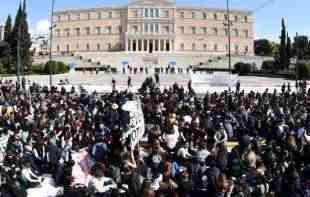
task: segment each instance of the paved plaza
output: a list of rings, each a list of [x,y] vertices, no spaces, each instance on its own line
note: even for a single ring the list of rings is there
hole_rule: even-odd
[[[154,75],[138,74],[119,74],[121,73],[113,74],[100,72],[99,74],[87,72],[75,72],[71,73],[59,75],[53,75],[53,84],[59,84],[60,80],[68,80],[70,84],[66,87],[70,88],[72,85],[77,87],[82,85],[87,89],[91,91],[95,90],[98,92],[108,92],[112,90],[111,83],[113,77],[116,82],[116,88],[119,90],[123,90],[127,89],[127,84],[128,76],[132,77],[132,86],[131,91],[136,92],[146,78]],[[263,92],[267,87],[270,91],[276,89],[280,91],[283,83],[290,83],[293,91],[295,87],[295,81],[278,78],[272,78],[242,76],[238,78],[240,80],[242,89],[248,92],[252,90],[254,91]],[[191,75],[187,74],[161,74],[160,77],[160,87],[163,88],[173,85],[176,81],[181,86],[187,87],[188,82],[191,78]],[[193,88],[197,93],[202,94],[208,91],[211,92],[220,92],[229,88],[228,86],[213,86],[207,82],[202,82],[198,83],[193,83]],[[35,82],[42,85],[49,85],[49,75],[32,75],[30,76],[26,76],[27,81]],[[6,77],[1,79],[7,79],[16,80],[16,77]],[[235,89],[232,86],[231,89]]]

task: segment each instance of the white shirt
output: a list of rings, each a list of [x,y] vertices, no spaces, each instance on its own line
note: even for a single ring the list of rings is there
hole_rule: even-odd
[[[163,138],[166,143],[167,147],[170,149],[176,148],[175,147],[178,142],[179,138],[180,135],[178,130],[177,127],[175,127],[173,128],[174,132],[175,133],[169,134],[164,134]]]
[[[155,191],[157,191],[160,187],[160,182],[162,182],[163,178],[163,177],[161,174],[160,176],[153,180],[152,185],[151,183],[151,188]]]
[[[112,179],[107,177],[102,177],[98,178],[94,177],[90,180],[89,184],[91,188],[92,187],[95,191],[95,192],[100,193],[104,193],[112,188],[116,188],[116,185]],[[104,184],[107,182],[111,182],[111,184],[107,185]]]
[[[40,183],[41,181],[40,177],[36,175],[32,172],[30,168],[24,168],[21,173],[22,173],[22,176],[28,181],[34,183]]]
[[[205,160],[210,154],[210,153],[207,149],[204,149],[200,150],[197,152],[197,156],[200,161],[205,161]]]
[[[187,159],[191,157],[192,156],[189,152],[187,148],[182,147],[182,148],[179,149],[177,153],[177,155],[185,159]]]

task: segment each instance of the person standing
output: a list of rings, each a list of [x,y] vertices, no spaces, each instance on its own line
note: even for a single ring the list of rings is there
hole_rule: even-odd
[[[128,87],[129,90],[132,85],[131,82],[131,77],[129,75],[127,83]]]
[[[158,73],[155,73],[155,81],[158,86],[159,84],[159,79],[160,81]]]
[[[236,84],[236,93],[239,94],[240,90],[241,83],[240,85],[240,80],[238,80]]]
[[[26,81],[25,77],[22,77],[22,89],[25,90],[26,88]]]

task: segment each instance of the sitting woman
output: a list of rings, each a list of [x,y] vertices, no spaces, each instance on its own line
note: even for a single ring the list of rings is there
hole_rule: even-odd
[[[27,162],[25,162],[24,166],[21,172],[21,177],[23,182],[27,188],[35,187],[39,185],[42,182],[43,178],[39,176],[34,173],[31,167],[31,163]]]

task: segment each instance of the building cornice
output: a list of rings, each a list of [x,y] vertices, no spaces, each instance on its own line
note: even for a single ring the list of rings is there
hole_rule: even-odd
[[[227,12],[227,10],[223,8],[213,8],[209,7],[195,6],[179,5],[178,6],[177,4],[176,9],[189,10],[206,11],[223,12]],[[248,10],[235,9],[231,9],[230,12],[234,13],[238,13],[243,14],[252,15],[253,12]]]
[[[107,10],[119,10],[126,9],[129,7],[127,6],[107,6],[105,7],[89,8],[74,8],[66,9],[62,9],[55,11],[55,13],[56,15],[61,14],[75,13],[90,12],[95,12]]]
[[[91,12],[95,12],[109,10],[118,10],[127,9],[131,7],[144,7],[142,4],[141,6],[135,5],[133,6],[127,5],[123,6],[109,6],[93,8],[87,8],[85,9],[81,8],[61,9],[55,12],[56,15],[62,14],[75,13]],[[227,10],[223,8],[213,8],[207,7],[195,6],[187,5],[189,6],[183,5],[175,5],[177,6],[173,8],[175,8],[178,10],[193,10],[202,11],[221,12],[226,12]],[[231,12],[234,13],[244,14],[248,15],[252,15],[253,13],[252,11],[237,9],[232,9]]]

